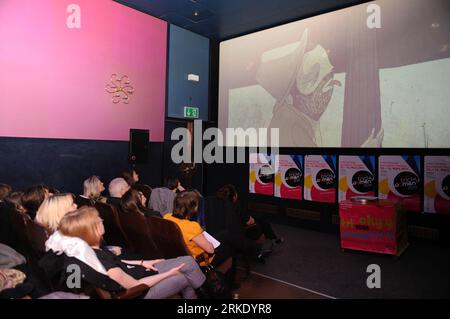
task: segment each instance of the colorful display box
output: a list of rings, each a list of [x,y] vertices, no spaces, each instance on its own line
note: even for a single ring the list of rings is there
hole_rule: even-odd
[[[369,199],[356,198],[342,201],[339,205],[341,243],[341,249],[347,249],[358,250],[399,256],[405,251],[408,246],[407,229],[406,217],[404,211],[400,202],[389,200],[381,200],[374,198]]]

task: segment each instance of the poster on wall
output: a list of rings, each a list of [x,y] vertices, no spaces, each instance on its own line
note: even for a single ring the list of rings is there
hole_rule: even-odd
[[[274,187],[274,174],[272,166],[273,159],[269,156],[265,154],[259,153],[250,153],[249,176],[249,192],[252,193],[266,195],[273,195]]]
[[[349,199],[354,196],[374,196],[375,194],[376,179],[375,168],[375,156],[339,156],[339,192],[338,194],[339,202]]]
[[[421,185],[420,174],[421,161],[420,156],[380,156],[379,161],[379,199],[401,200],[403,204],[403,208],[407,211],[416,212],[421,212],[421,202],[420,198],[421,192]]]
[[[303,164],[303,155],[277,155],[274,160],[278,163],[277,167],[277,171],[275,175],[275,186],[274,193],[275,197],[291,199],[295,199],[302,200],[303,182],[304,173]]]
[[[304,199],[312,201],[330,203],[334,203],[336,194],[336,155],[326,155],[322,156],[318,155],[307,155],[305,158],[305,169],[304,192]]]
[[[424,162],[425,162],[424,171],[424,211],[430,213],[439,213],[450,214],[450,156],[426,156]]]

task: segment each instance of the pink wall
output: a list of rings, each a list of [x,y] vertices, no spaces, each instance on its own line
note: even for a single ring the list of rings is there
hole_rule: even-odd
[[[116,140],[128,140],[129,128],[149,129],[151,141],[164,141],[164,128],[166,65],[166,41],[167,23],[109,0],[0,0],[0,136]],[[114,104],[105,87],[113,73],[129,76],[134,91],[129,104]],[[73,3],[81,6],[81,29],[69,29],[66,25],[67,17],[71,14],[66,12],[67,6]]]

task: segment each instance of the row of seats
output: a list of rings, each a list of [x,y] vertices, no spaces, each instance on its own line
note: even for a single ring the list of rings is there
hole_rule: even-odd
[[[147,259],[173,258],[191,254],[185,244],[179,227],[173,222],[160,218],[143,215],[137,212],[122,212],[114,206],[100,202],[91,205],[95,206],[104,222],[105,232],[104,239],[107,244],[122,247]],[[45,254],[45,243],[50,235],[44,227],[29,218],[25,215],[21,215],[12,205],[3,205],[3,209],[7,210],[22,252],[26,256],[29,263],[38,268],[38,262]],[[147,287],[135,287],[131,290],[112,293],[100,287],[91,287],[90,290],[95,292],[96,297],[105,298],[125,298],[134,297]],[[231,259],[217,269],[224,273],[231,267]],[[59,290],[58,284],[48,280],[47,284],[52,291]],[[40,275],[46,276],[45,272],[40,269]],[[76,200],[80,206],[87,204]],[[83,293],[92,293],[91,291]]]

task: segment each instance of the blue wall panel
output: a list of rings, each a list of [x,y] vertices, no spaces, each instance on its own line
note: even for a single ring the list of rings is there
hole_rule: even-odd
[[[170,25],[168,71],[168,86],[167,90],[168,98],[168,109],[167,116],[175,118],[183,118],[184,114],[184,106],[194,106],[199,107],[199,119],[208,120],[208,100],[209,78],[209,39],[178,27],[174,25]],[[186,76],[191,73],[200,76],[200,81],[196,82],[188,81]]]
[[[132,167],[128,163],[128,142],[124,141],[67,140],[63,139],[48,139],[16,138],[0,137],[0,183],[10,184],[16,191],[38,183],[44,183],[65,192],[82,193],[84,179],[92,175],[98,175],[104,183],[106,190],[103,195],[108,195],[108,184],[110,180],[121,175],[123,171]],[[162,165],[161,161],[163,149],[163,143],[150,143],[149,148],[148,164],[136,164],[135,167],[139,174],[141,182],[153,186],[160,186],[162,179]]]

